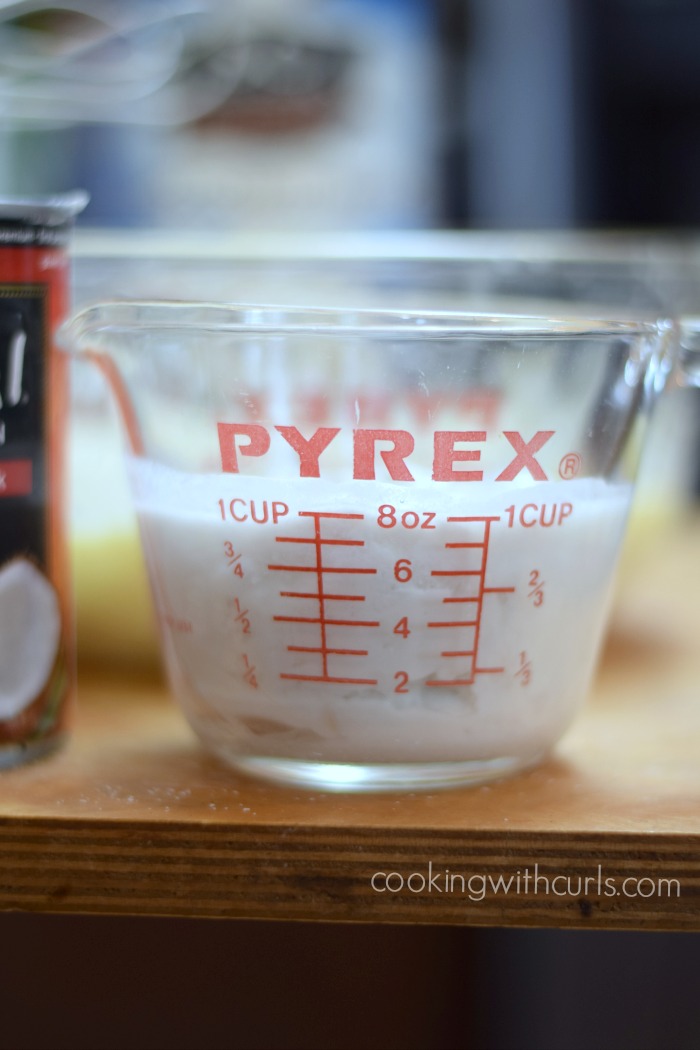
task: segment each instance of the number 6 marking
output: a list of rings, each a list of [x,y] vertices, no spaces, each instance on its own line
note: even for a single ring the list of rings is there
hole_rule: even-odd
[[[413,572],[412,574],[411,561],[408,559],[400,559],[395,563],[394,570],[395,579],[399,582],[407,582],[412,578]]]

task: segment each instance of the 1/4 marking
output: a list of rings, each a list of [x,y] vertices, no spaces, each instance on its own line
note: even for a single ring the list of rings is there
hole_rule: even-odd
[[[256,670],[255,666],[251,665],[247,655],[243,653],[243,659],[246,669],[243,676],[245,682],[253,688],[258,689],[258,682],[256,676]]]

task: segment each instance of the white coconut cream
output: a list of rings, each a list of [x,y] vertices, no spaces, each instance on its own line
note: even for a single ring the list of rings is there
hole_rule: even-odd
[[[485,763],[525,764],[552,746],[570,723],[589,686],[603,630],[631,490],[592,479],[517,485],[351,482],[343,486],[312,478],[260,478],[226,474],[188,475],[137,459],[130,464],[136,502],[163,638],[166,663],[176,695],[195,730],[210,747],[236,764],[247,757],[313,763],[398,764]]]

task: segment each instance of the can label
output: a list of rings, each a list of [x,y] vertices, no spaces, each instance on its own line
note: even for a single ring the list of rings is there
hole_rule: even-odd
[[[67,309],[68,263],[66,247],[70,226],[44,226],[0,217],[0,768],[49,749],[65,729],[71,682],[71,657],[67,552],[63,520],[63,432],[67,398],[65,361],[53,351],[53,335]]]

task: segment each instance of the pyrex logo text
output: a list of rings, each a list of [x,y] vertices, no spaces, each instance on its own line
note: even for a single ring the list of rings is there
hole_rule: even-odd
[[[409,431],[390,429],[354,429],[352,433],[353,479],[376,480],[377,453],[381,459],[390,479],[394,481],[415,481],[407,461],[415,449],[415,439]],[[434,431],[432,442],[432,481],[482,481],[483,470],[458,467],[462,463],[477,464],[481,458],[481,445],[487,441],[487,431]],[[240,473],[239,457],[263,457],[269,452],[274,435],[263,425],[218,422],[217,426],[223,472]],[[299,477],[321,478],[321,456],[341,432],[341,428],[319,427],[307,438],[295,426],[276,426],[272,429],[299,456]],[[534,480],[547,481],[547,475],[535,456],[553,435],[555,431],[537,431],[529,440],[517,431],[502,431],[512,457],[497,476],[495,481],[512,481],[524,470],[528,471]]]

